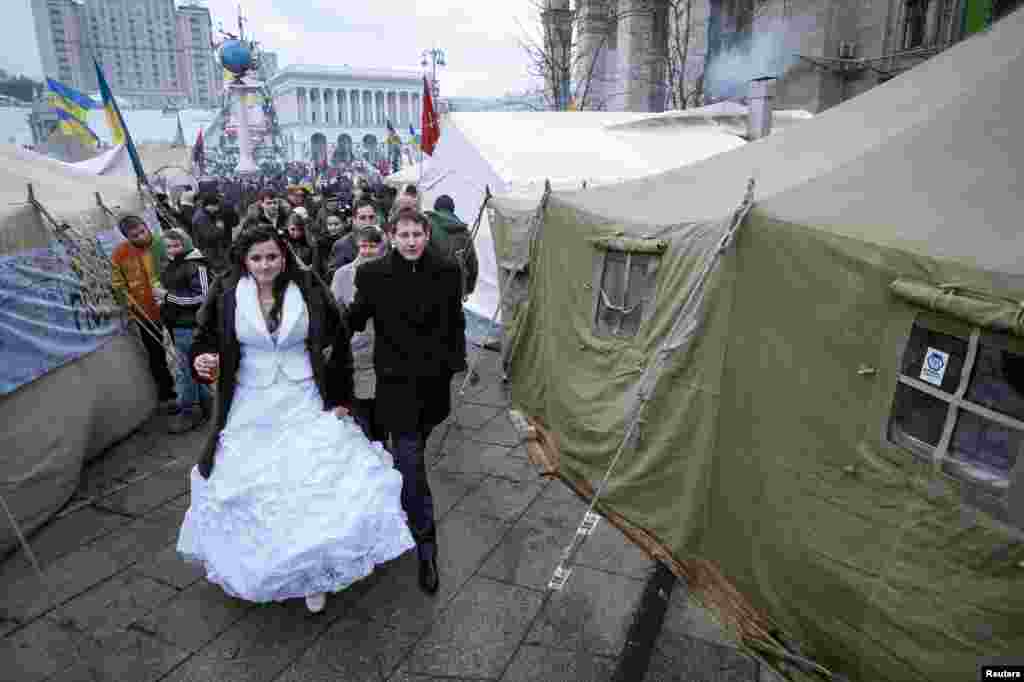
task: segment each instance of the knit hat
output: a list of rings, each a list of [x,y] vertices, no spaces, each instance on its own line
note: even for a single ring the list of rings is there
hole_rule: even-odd
[[[445,211],[451,213],[455,213],[455,207],[453,199],[447,194],[439,196],[435,201],[434,206],[434,211]]]

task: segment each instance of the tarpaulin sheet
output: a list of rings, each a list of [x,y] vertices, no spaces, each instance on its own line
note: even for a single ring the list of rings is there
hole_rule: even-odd
[[[0,256],[0,355],[4,360],[0,368],[0,395],[6,394],[54,369],[95,350],[110,337],[123,331],[126,324],[126,317],[106,287],[89,286],[76,270],[76,259],[65,244],[55,240],[50,247]],[[114,230],[99,235],[98,245],[108,255],[121,236]]]

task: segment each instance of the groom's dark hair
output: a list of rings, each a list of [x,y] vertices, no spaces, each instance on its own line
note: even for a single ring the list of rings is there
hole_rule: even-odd
[[[393,221],[392,233],[396,229],[398,224],[403,221],[410,222],[410,221],[420,225],[429,238],[431,231],[431,224],[429,218],[421,212],[413,208],[406,208],[399,211]]]

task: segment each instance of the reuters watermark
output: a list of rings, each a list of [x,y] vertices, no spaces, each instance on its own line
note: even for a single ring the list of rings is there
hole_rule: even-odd
[[[981,682],[998,682],[1019,680],[1024,682],[1024,665],[993,665],[991,666],[983,666],[980,671],[980,678]]]

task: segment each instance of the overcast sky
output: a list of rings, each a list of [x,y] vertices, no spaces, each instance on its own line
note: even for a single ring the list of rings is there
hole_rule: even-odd
[[[248,27],[267,48],[278,52],[281,65],[300,63],[420,70],[421,52],[437,46],[445,50],[448,66],[439,71],[442,95],[490,97],[529,88],[526,60],[517,40],[522,34],[520,24],[533,30],[536,20],[529,0],[314,0],[243,0],[243,10],[250,21]],[[0,0],[5,10],[5,36],[0,45],[0,68],[38,78],[42,73],[29,0]],[[230,31],[236,26],[238,0],[208,0],[216,31],[219,21]]]

